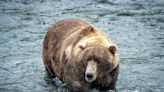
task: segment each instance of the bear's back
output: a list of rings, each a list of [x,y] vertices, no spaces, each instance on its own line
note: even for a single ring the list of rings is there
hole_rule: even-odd
[[[55,68],[52,69],[52,71],[59,71],[60,69],[61,68],[57,67],[54,66],[60,66],[60,58],[62,58],[64,53],[65,48],[68,47],[65,45],[68,45],[72,43],[72,41],[74,41],[78,39],[79,38],[78,36],[74,37],[75,36],[71,37],[69,36],[75,33],[76,36],[76,33],[80,32],[81,29],[86,27],[91,25],[89,25],[89,24],[81,20],[75,19],[66,19],[61,21],[60,21],[54,24],[48,31],[45,37],[43,45],[43,60],[45,64],[45,66],[49,68],[50,67],[55,67]],[[66,40],[70,39],[71,40],[67,41]],[[52,62],[52,58],[53,60],[53,65]],[[50,68],[49,71],[51,71],[51,70]],[[58,74],[56,75],[61,75],[59,74]]]
[[[78,30],[74,30],[72,29],[79,28],[80,30],[80,27],[86,26],[89,24],[87,23],[86,23],[83,21],[76,19],[68,19],[60,21],[55,24],[50,28],[49,29],[45,37],[44,43],[44,47],[47,47],[44,49],[50,50],[50,51],[54,50],[54,47],[50,45],[61,45],[62,40],[68,36],[69,35]],[[48,47],[52,47],[52,49],[50,48]],[[57,47],[59,46],[54,46]]]

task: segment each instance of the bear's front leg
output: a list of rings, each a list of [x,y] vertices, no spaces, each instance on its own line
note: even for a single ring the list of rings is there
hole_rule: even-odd
[[[88,86],[89,88],[89,85],[88,84],[80,82],[81,81],[73,81],[67,85],[67,89],[68,87],[69,92],[88,92],[89,90]]]
[[[119,70],[119,64],[108,76],[107,74],[107,79],[104,79],[104,81],[110,81],[107,83],[103,84],[103,86],[101,85],[99,89],[103,92],[117,92],[116,88],[116,84],[118,76]]]
[[[67,64],[67,65],[64,75],[65,73],[64,77],[64,81],[66,84],[66,86],[69,90],[69,92],[88,92],[89,86],[89,84],[88,83],[84,81],[84,77],[83,73],[79,72],[77,67],[71,64]]]
[[[119,65],[111,72],[112,80],[112,81],[110,85],[110,89],[115,90],[116,90],[116,84],[118,77],[119,69]]]

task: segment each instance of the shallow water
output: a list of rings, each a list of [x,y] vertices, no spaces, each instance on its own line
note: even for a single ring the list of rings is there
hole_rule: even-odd
[[[120,71],[119,78],[117,84],[117,88],[118,92],[164,92],[164,25],[164,0],[36,0],[0,0],[0,92],[65,92],[66,90],[61,87],[57,87],[53,84],[52,79],[47,76],[42,61],[42,43],[45,35],[49,27],[54,23],[59,20],[66,18],[78,18],[89,21],[93,24],[105,30],[108,35],[114,42],[118,44],[120,60]],[[97,92],[94,89],[93,92]]]

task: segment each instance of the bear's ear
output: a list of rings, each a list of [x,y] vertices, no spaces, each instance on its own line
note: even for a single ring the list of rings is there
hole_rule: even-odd
[[[94,32],[94,28],[91,26],[86,26],[82,29],[81,30],[80,35],[83,36],[89,35],[90,33]]]
[[[114,56],[116,52],[116,49],[117,51],[116,45],[113,45],[109,46],[109,50]]]
[[[80,45],[78,47],[82,50],[84,50],[87,46],[88,43],[87,42],[85,43],[78,44]]]
[[[86,48],[82,45],[79,45],[79,48],[83,50]]]

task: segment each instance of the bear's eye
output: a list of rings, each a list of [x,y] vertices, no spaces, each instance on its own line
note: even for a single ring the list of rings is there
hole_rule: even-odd
[[[101,64],[104,70],[109,70],[111,66],[110,63],[109,63],[106,61],[105,61]]]
[[[94,61],[98,64],[101,62],[98,60]]]
[[[105,64],[104,67],[105,70],[109,70],[110,66],[109,68],[108,64]]]

